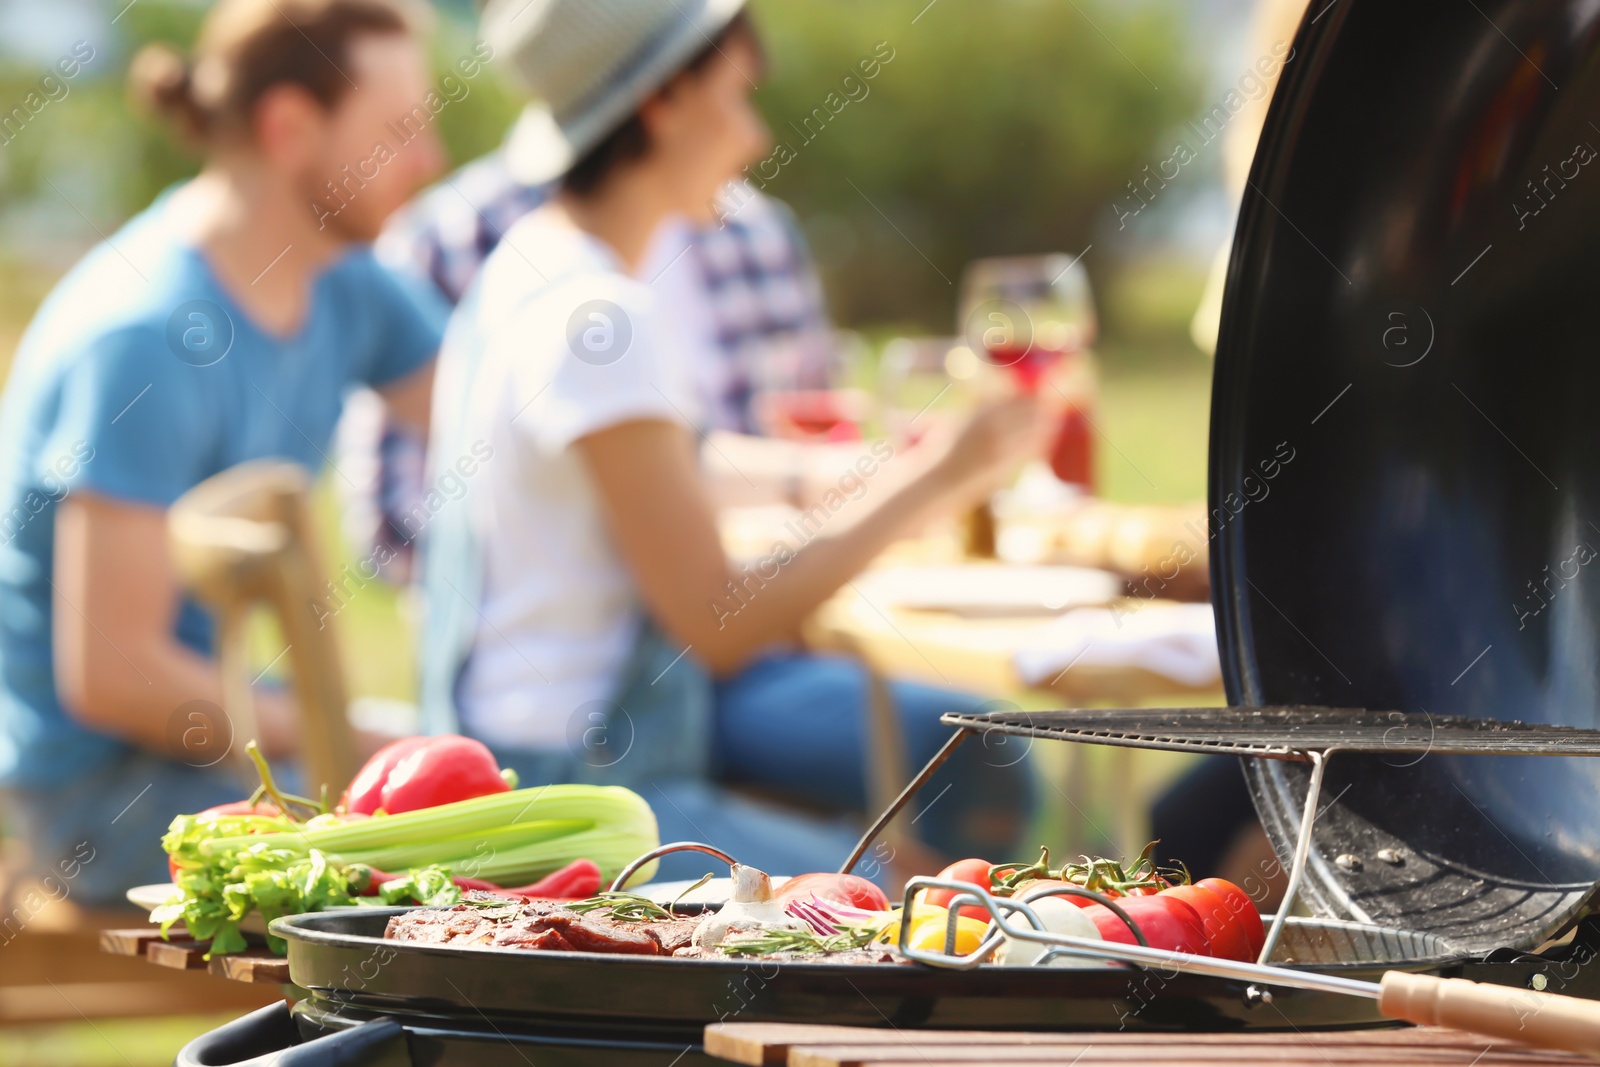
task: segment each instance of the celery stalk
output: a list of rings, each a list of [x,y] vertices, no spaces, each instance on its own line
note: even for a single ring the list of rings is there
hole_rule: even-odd
[[[614,877],[629,861],[660,843],[654,815],[644,799],[621,787],[554,785],[503,793],[397,815],[386,815],[323,829],[212,838],[199,844],[202,854],[219,856],[269,841],[272,847],[301,855],[320,852],[341,865],[360,863],[392,872],[438,864],[464,874],[505,885],[528,883],[581,857],[596,861],[606,878]]]

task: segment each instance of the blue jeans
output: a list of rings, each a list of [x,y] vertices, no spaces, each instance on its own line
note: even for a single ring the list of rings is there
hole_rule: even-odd
[[[866,811],[867,675],[853,660],[788,652],[764,657],[730,680],[715,682],[647,623],[613,702],[573,713],[566,750],[496,750],[500,762],[517,770],[524,785],[571,781],[628,786],[644,796],[656,812],[663,842],[692,839],[719,847],[743,862],[778,875],[837,869],[861,832]],[[968,741],[908,806],[914,833],[947,856],[1012,856],[1035,808],[1034,784],[1025,750]],[[938,722],[941,713],[980,710],[982,701],[970,695],[907,683],[890,685],[913,771],[929,760],[952,731]],[[696,878],[708,869],[706,857],[681,853],[663,860],[657,879]],[[757,801],[729,788],[747,786],[803,806],[807,811]],[[881,878],[883,870],[864,863],[860,874]]]
[[[789,653],[764,657],[734,677],[714,685],[713,777],[724,783],[759,787],[763,792],[836,815],[877,816],[867,810],[868,678],[860,663],[844,657]],[[997,734],[992,744],[969,738],[910,801],[903,816],[919,839],[954,859],[970,856],[1006,858],[1017,853],[1037,802],[1025,743],[1009,745]],[[910,773],[920,770],[954,732],[938,721],[942,714],[988,711],[979,697],[910,682],[889,682],[889,691],[904,740]]]

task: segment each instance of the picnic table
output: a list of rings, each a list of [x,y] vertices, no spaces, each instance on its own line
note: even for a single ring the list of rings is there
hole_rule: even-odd
[[[1104,662],[1093,654],[1072,659],[1031,678],[1019,668],[1019,649],[1048,649],[1067,613],[1044,610],[941,610],[899,605],[881,595],[876,578],[893,570],[925,568],[925,602],[937,603],[941,585],[971,587],[971,577],[1037,570],[1038,566],[965,558],[951,530],[934,530],[925,536],[896,544],[810,616],[800,635],[809,649],[846,654],[864,663],[875,679],[869,762],[870,806],[884,808],[911,776],[889,709],[885,678],[904,679],[965,690],[991,698],[1039,697],[1051,707],[1201,705],[1225,703],[1218,664],[1186,676],[1130,662]],[[1147,625],[1174,608],[1205,612],[1204,607],[1151,596],[1148,589],[1127,587],[1125,580],[1138,559],[1159,555],[1184,528],[1186,509],[1130,507],[1095,502],[1051,526],[1033,525],[1034,540],[1056,544],[1075,564],[1096,563],[1110,593],[1092,606],[1101,613]],[[723,518],[723,541],[732,558],[759,559],[794,529],[794,518],[775,508],[728,509]],[[1067,802],[1068,831],[1074,839],[1084,839],[1093,784],[1080,746],[1066,746],[1060,788]],[[1138,805],[1117,805],[1104,832],[1116,849],[1136,850],[1139,845]],[[1170,591],[1204,599],[1204,556],[1197,556]],[[1113,749],[1102,756],[1110,779],[1127,782],[1133,752]],[[1203,530],[1203,509],[1196,505],[1196,515]]]
[[[1043,682],[1030,681],[1020,674],[1014,651],[1035,643],[1055,620],[1043,615],[972,617],[934,611],[910,610],[874,601],[870,593],[854,583],[846,586],[808,619],[804,635],[809,647],[852,653],[887,675],[997,695],[1029,691],[1045,695],[1062,706],[1137,706],[1166,701],[1202,702],[1221,693],[1219,676],[1196,685],[1138,665],[1104,665],[1085,661],[1065,667]],[[1168,601],[1116,598],[1105,606],[1126,616],[1176,605]]]

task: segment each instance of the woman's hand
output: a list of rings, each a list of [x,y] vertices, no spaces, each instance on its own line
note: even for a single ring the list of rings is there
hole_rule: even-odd
[[[739,566],[726,559],[718,535],[714,509],[700,472],[690,431],[666,420],[646,419],[621,423],[579,438],[574,445],[592,478],[616,549],[634,577],[641,601],[657,622],[717,676],[732,674],[775,642],[789,638],[815,609],[894,541],[980,498],[1004,481],[1020,461],[1043,452],[1047,422],[1038,400],[1020,397],[984,405],[942,450],[926,445],[935,460],[919,475],[892,490],[887,487],[853,520],[817,530],[798,551],[783,550],[754,566]]]
[[[1018,465],[1031,458],[1044,455],[1050,423],[1039,399],[1032,396],[1017,395],[982,405],[948,444],[928,472],[928,476],[940,481],[956,506],[973,503],[986,497],[1010,479]]]

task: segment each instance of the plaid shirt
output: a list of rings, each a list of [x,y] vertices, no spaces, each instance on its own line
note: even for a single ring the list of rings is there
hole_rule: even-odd
[[[831,377],[831,331],[819,278],[792,213],[783,204],[753,192],[721,225],[695,231],[682,265],[697,271],[721,359],[715,374],[702,375],[712,394],[702,398],[710,428],[747,433],[759,432],[752,401],[762,391],[827,387]],[[547,199],[554,186],[526,186],[511,176],[498,152],[468,164],[427,192],[391,221],[377,245],[378,256],[391,266],[426,275],[456,304],[507,229]]]
[[[761,392],[827,387],[832,378],[833,344],[820,281],[793,214],[783,204],[746,189],[750,196],[719,226],[696,230],[676,270],[693,268],[716,344],[714,365],[696,368],[707,429],[759,433],[754,402]],[[459,301],[496,245],[516,221],[545,202],[554,185],[528,186],[513,178],[498,151],[466,164],[393,217],[375,246],[379,258],[392,267],[428,277],[453,304]],[[366,474],[346,507],[347,532],[356,544],[380,546],[389,560],[382,568],[394,580],[407,580],[411,561],[411,535],[400,522],[423,494],[422,443],[389,423],[371,406],[354,407],[341,430],[341,469]]]

